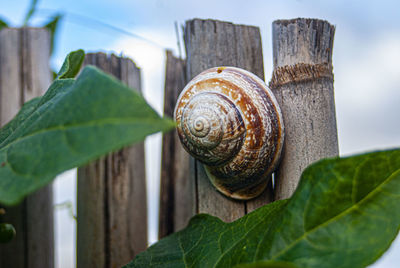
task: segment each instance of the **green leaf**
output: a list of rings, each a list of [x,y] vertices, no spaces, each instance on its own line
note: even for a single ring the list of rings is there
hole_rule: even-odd
[[[289,262],[299,267],[364,267],[374,262],[386,251],[400,230],[400,150],[392,150],[372,153],[345,158],[337,158],[322,160],[310,166],[303,172],[301,180],[295,194],[286,202],[275,202],[263,207],[233,223],[224,223],[213,217],[203,215],[195,217],[187,228],[160,241],[136,257],[127,267],[231,267],[238,264],[265,261]]]
[[[142,141],[147,135],[160,131],[165,131],[174,127],[174,122],[168,119],[162,119],[145,101],[139,94],[130,89],[114,78],[93,67],[89,66],[84,68],[76,81],[72,79],[58,79],[50,87],[52,94],[43,96],[35,110],[13,131],[4,140],[0,146],[0,203],[11,205],[20,201],[28,194],[47,184],[59,173],[66,170],[89,162],[108,152],[116,150],[132,143]],[[61,77],[65,77],[68,72],[62,72]]]
[[[297,266],[293,265],[294,264],[288,262],[272,261],[262,261],[253,263],[247,264],[240,264],[235,266],[234,268],[297,268]]]
[[[206,214],[199,214],[191,219],[188,227],[161,240],[146,251],[138,255],[134,261],[125,267],[213,267],[225,258],[230,256],[236,248],[242,258],[247,258],[251,253],[254,243],[273,221],[277,213],[284,208],[286,204],[286,200],[275,202],[267,206],[262,207],[234,222],[229,224],[225,223],[219,219]],[[226,267],[230,267],[237,263],[232,263]]]
[[[50,56],[53,53],[55,45],[55,39],[59,23],[59,21],[62,17],[62,15],[60,14],[58,14],[54,16],[44,27],[48,29],[50,33],[51,40],[50,47]]]
[[[0,18],[0,30],[3,28],[9,27],[8,23],[4,20]]]
[[[74,78],[79,72],[85,56],[85,54],[83,50],[77,50],[68,54],[56,78],[57,79]]]
[[[56,81],[50,86],[43,97],[38,97],[31,100],[25,103],[15,118],[5,125],[0,131],[0,147],[6,138],[18,128],[37,108],[53,98],[57,93],[60,93],[68,89],[70,85],[72,85],[74,81],[73,79],[65,79],[75,77],[81,67],[84,57],[84,50],[78,50],[70,53],[67,56],[60,71]]]
[[[27,26],[28,23],[31,18],[35,12],[36,11],[36,7],[38,2],[38,0],[31,0],[30,5],[30,6],[26,15],[24,19],[23,26]]]
[[[56,79],[58,75],[57,72],[56,72],[53,70],[51,70],[51,74],[54,81]]]
[[[18,113],[14,118],[14,119],[9,122],[4,126],[2,128],[0,131],[0,144],[25,120],[36,108],[37,105],[40,101],[40,97],[37,97],[25,103],[21,109]]]

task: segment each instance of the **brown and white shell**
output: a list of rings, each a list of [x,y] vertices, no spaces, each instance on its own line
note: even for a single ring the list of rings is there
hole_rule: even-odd
[[[284,137],[284,129],[282,117],[278,104],[273,94],[262,80],[255,75],[245,70],[233,67],[215,67],[201,73],[188,83],[179,96],[174,114],[177,125],[177,131],[184,148],[194,157],[204,164],[208,176],[211,182],[221,193],[232,198],[246,200],[256,197],[265,189],[271,174],[279,161]]]

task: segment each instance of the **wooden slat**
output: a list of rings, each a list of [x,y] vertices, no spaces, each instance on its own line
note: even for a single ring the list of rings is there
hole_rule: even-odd
[[[147,218],[145,166],[144,157],[144,144],[141,143],[108,155],[103,158],[78,169],[78,238],[77,259],[78,267],[119,267],[127,263],[147,247]],[[129,86],[141,91],[140,76],[140,71],[130,59],[118,57],[114,55],[109,56],[104,53],[86,54],[84,65],[91,64],[115,76]]]
[[[186,22],[185,29],[185,42],[187,54],[187,79],[191,79],[202,71],[209,68],[217,66],[233,66],[242,68],[254,73],[262,79],[264,79],[264,74],[262,50],[261,39],[259,28],[251,26],[237,25],[231,23],[211,20],[205,20],[195,19]],[[272,199],[270,188],[265,193],[255,200],[249,201],[237,201],[227,198],[216,191],[210,183],[201,164],[196,160],[195,169],[190,171],[196,174],[196,187],[197,213],[207,213],[217,216],[226,221],[232,221],[240,217],[261,205],[268,203]]]
[[[46,29],[38,28],[29,28],[11,29],[7,28],[0,31],[0,109],[1,125],[7,123],[19,110],[23,103],[35,97],[42,95],[51,83],[51,74],[49,66],[50,36]],[[53,203],[52,186],[48,185],[27,197],[22,203],[14,207],[6,208],[7,213],[3,220],[12,223],[16,228],[17,236],[10,244],[0,245],[0,267],[6,267],[43,268],[54,267],[54,250]]]
[[[27,228],[29,236],[28,239],[28,259],[29,267],[54,267],[54,222],[54,217],[53,196],[52,183],[34,193],[26,198],[27,214],[28,223]],[[44,94],[52,80],[51,72],[49,68],[50,52],[50,39],[49,34],[46,29],[37,28],[23,29],[23,51],[24,62],[22,66],[28,66],[24,83],[23,92],[23,102],[27,102],[33,98]]]
[[[190,218],[194,213],[194,181],[189,178],[189,165],[190,157],[183,148],[180,143],[176,131],[174,131],[163,135],[162,146],[162,160],[161,175],[160,198],[159,223],[159,238],[163,237],[179,230],[186,226]],[[167,58],[165,82],[164,107],[164,115],[172,117],[177,98],[181,91],[185,85],[185,61],[173,56],[172,51],[166,51]]]
[[[134,204],[141,204],[134,207],[135,212],[129,215],[131,222],[136,223],[128,225],[128,240],[132,243],[130,247],[134,249],[136,254],[143,251],[147,248],[147,235],[148,231],[147,210],[146,180],[145,163],[145,146],[143,142],[130,147],[127,151],[127,157],[129,160],[129,176],[136,179],[132,180],[130,186],[131,192],[129,198],[130,207]],[[142,93],[140,69],[130,60],[126,61],[121,61],[121,74],[122,72],[121,80],[125,82],[128,86]],[[128,217],[126,221],[128,222]]]
[[[3,29],[0,33],[0,102],[1,100],[0,111],[1,125],[3,126],[15,116],[21,106],[22,93],[21,90],[21,70],[20,66],[21,62],[20,52],[21,50],[20,33],[20,29]],[[5,222],[9,222],[13,224],[18,234],[9,244],[0,244],[0,267],[6,267],[10,265],[10,260],[13,260],[13,265],[18,268],[25,267],[25,263],[27,259],[25,252],[25,239],[27,235],[25,225],[25,201],[17,206],[6,208],[6,215],[3,216]]]
[[[6,28],[0,31],[0,84],[1,104],[0,109],[1,125],[5,124],[15,116],[21,107],[22,96],[21,87],[22,89],[21,78],[21,66],[22,58],[20,57],[21,47],[20,49],[21,44],[20,40],[21,38],[21,30],[14,28]]]
[[[105,259],[104,251],[105,245],[105,230],[104,209],[105,167],[103,164],[104,160],[98,160],[87,165],[83,168],[78,168],[78,180],[77,185],[78,189],[77,194],[77,267],[104,267]],[[79,189],[84,189],[84,191]]]
[[[334,28],[328,22],[314,19],[295,19],[293,20],[282,20],[273,22],[273,50],[274,74],[271,81],[271,85],[279,103],[283,115],[285,127],[285,141],[282,161],[277,174],[275,199],[289,198],[297,186],[302,171],[310,164],[322,158],[338,156],[338,144],[335,111],[332,65],[332,54],[334,34]]]

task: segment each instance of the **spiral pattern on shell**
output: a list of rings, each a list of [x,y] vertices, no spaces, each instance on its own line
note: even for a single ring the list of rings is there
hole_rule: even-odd
[[[267,185],[269,176],[277,165],[281,152],[284,136],[284,129],[281,112],[275,97],[263,81],[252,73],[235,67],[216,67],[204,71],[188,83],[179,96],[174,115],[177,126],[177,131],[184,148],[194,157],[204,164],[208,176],[213,185],[222,193],[232,198],[239,199],[250,199],[255,197],[263,191]]]

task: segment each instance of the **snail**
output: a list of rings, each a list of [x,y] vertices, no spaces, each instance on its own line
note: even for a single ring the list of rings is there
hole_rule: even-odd
[[[186,151],[203,164],[208,177],[217,190],[223,194],[233,199],[246,200],[251,199],[261,194],[266,187],[269,179],[279,160],[284,138],[284,127],[281,112],[274,95],[263,81],[255,75],[243,69],[232,67],[215,67],[202,72],[190,81],[185,87],[178,98],[174,113],[179,138]]]

